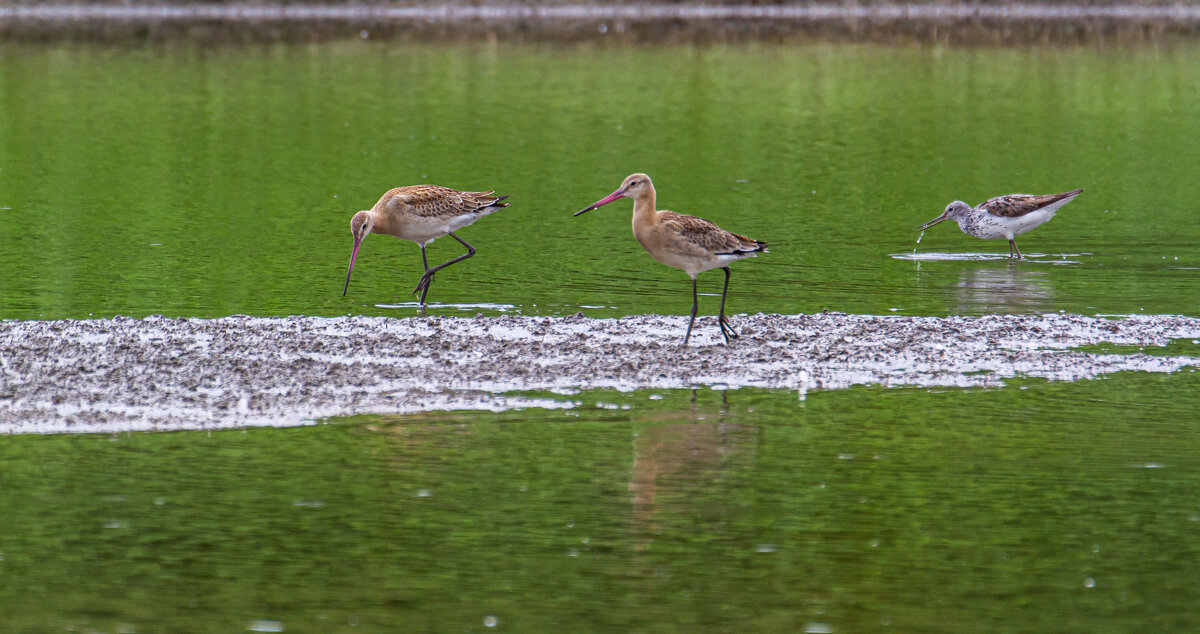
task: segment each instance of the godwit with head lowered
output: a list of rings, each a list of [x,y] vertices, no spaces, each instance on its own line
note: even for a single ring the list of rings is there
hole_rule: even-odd
[[[510,205],[503,201],[509,196],[492,196],[493,191],[479,192],[468,192],[432,185],[416,185],[396,188],[387,191],[370,210],[359,211],[352,217],[351,226],[354,243],[343,295],[346,293],[357,254],[364,238],[370,233],[385,234],[416,242],[420,247],[425,270],[413,292],[420,293],[420,304],[424,305],[429,288],[437,271],[473,256],[477,250],[453,232],[467,226],[484,216]],[[467,253],[430,268],[426,257],[426,245],[437,238],[450,235],[468,249]]]
[[[726,272],[718,323],[725,342],[738,336],[724,314],[724,310],[730,275],[729,263],[767,251],[767,243],[724,230],[707,220],[666,210],[655,210],[656,190],[647,174],[636,173],[627,177],[617,190],[574,215],[579,215],[622,198],[634,198],[632,223],[634,236],[647,252],[661,263],[685,271],[693,279],[693,304],[684,344],[687,345],[698,310],[697,274],[711,269],[721,268]]]
[[[1014,194],[993,198],[973,208],[961,201],[955,201],[948,205],[943,214],[919,227],[922,231],[946,220],[955,220],[964,233],[984,239],[1007,238],[1010,246],[1010,258],[1022,258],[1021,254],[1015,243],[1015,236],[1025,233],[1050,220],[1058,209],[1070,202],[1084,190],[1077,189],[1065,193],[1042,195]]]

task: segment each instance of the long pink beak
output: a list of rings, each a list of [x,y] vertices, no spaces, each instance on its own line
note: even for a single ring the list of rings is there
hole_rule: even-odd
[[[624,196],[624,189],[619,189],[586,208],[572,215],[577,216],[589,211],[593,210],[610,203]]]
[[[362,238],[355,238],[353,248],[352,254],[346,278],[345,287],[342,295],[345,296],[347,291],[351,275],[357,254],[362,242]]]

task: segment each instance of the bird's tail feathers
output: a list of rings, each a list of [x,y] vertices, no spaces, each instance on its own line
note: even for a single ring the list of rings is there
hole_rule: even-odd
[[[761,241],[752,239],[738,234],[734,234],[739,240],[741,244],[728,252],[716,254],[718,255],[726,255],[749,256],[758,253],[764,253],[768,252],[768,243]]]

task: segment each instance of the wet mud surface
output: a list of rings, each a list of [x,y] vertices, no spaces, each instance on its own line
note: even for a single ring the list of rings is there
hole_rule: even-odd
[[[732,346],[723,345],[713,317],[701,317],[689,348],[681,345],[687,317],[647,315],[613,319],[566,317],[257,318],[236,316],[218,319],[118,318],[112,320],[0,322],[0,433],[198,429],[258,425],[299,425],[332,416],[441,410],[572,406],[569,397],[545,398],[505,392],[539,390],[565,393],[588,388],[682,388],[707,385],[772,387],[802,390],[843,388],[856,384],[928,386],[986,386],[1019,376],[1075,381],[1122,370],[1169,372],[1200,364],[1199,357],[1089,353],[1070,349],[1100,343],[1161,347],[1174,339],[1200,339],[1200,319],[1175,316],[1134,316],[1112,319],[1063,314],[940,318],[833,314],[757,315],[733,318],[742,335]]]

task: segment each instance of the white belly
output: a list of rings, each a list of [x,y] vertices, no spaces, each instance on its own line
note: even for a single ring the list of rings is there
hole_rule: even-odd
[[[440,237],[447,235],[450,231],[455,231],[471,224],[480,218],[493,212],[482,213],[475,212],[448,217],[415,218],[405,223],[403,232],[398,237],[425,245]]]
[[[959,221],[960,229],[967,234],[984,239],[1012,239],[1016,236],[1027,232],[1052,219],[1061,204],[1055,204],[1018,217],[1002,217],[989,214],[983,214],[979,217],[963,219]]]
[[[1046,222],[1053,218],[1057,209],[1060,205],[1052,205],[1017,218],[1008,219],[1012,221],[1010,225],[1013,235],[1019,235],[1029,231]]]
[[[733,255],[722,255],[692,256],[669,252],[656,253],[646,250],[662,264],[685,271],[690,277],[696,277],[699,273],[713,269],[724,267],[735,261],[749,257],[755,257],[756,253],[748,253]]]

